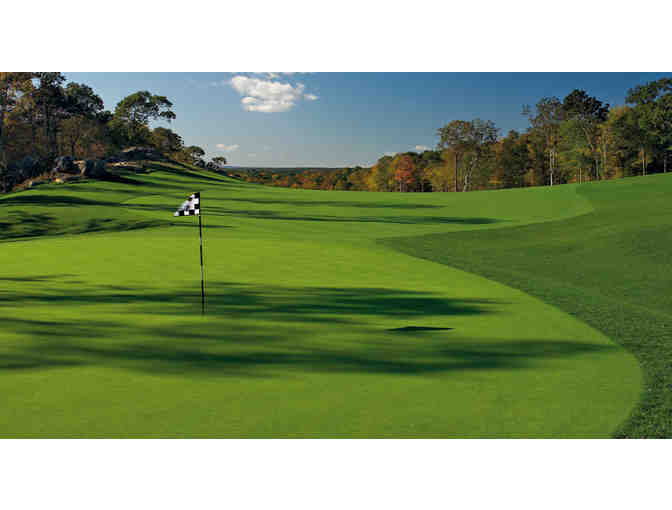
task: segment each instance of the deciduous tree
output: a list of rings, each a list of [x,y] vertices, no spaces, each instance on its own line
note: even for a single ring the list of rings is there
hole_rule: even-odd
[[[219,156],[212,158],[211,161],[215,168],[220,169],[218,170],[223,170],[227,164],[227,159],[223,156]]]
[[[594,164],[595,177],[599,179],[606,173],[606,168],[600,169],[601,154],[599,148],[600,125],[607,119],[609,109],[609,105],[589,95],[583,90],[576,89],[564,98],[562,106],[566,119],[572,122],[572,125],[582,133]]]
[[[173,103],[164,96],[154,95],[147,91],[139,91],[128,96],[118,103],[114,112],[114,120],[125,134],[127,145],[141,144],[146,142],[146,138],[149,133],[149,121],[162,119],[169,122],[177,117],[172,110]]]
[[[26,90],[27,84],[32,76],[32,73],[11,72],[0,72],[0,171],[5,170],[7,165],[7,158],[5,149],[6,143],[6,138],[5,121],[8,115],[16,106],[21,93]]]
[[[544,97],[538,101],[533,112],[529,105],[524,105],[522,114],[528,118],[531,126],[530,131],[535,132],[544,141],[544,149],[548,156],[548,166],[550,182],[551,187],[554,183],[554,179],[557,165],[557,160],[559,140],[559,131],[561,122],[565,119],[565,113],[561,101],[556,97]]]
[[[166,154],[181,151],[184,145],[181,136],[168,128],[162,127],[157,127],[151,131],[151,143],[156,149]]]

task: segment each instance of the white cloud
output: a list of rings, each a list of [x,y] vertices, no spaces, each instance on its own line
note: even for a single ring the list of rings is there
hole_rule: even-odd
[[[296,103],[304,97],[305,86],[300,83],[293,85],[289,83],[258,78],[241,75],[233,77],[230,81],[230,85],[242,96],[241,103],[245,110],[269,113],[288,111],[294,107]],[[305,94],[312,96],[310,100],[314,100],[318,97],[311,94]]]
[[[384,156],[394,156],[398,153],[394,152],[386,152],[385,151]]]
[[[419,152],[423,152],[429,150],[431,150],[427,147],[422,145],[416,145],[415,148],[416,151]]]
[[[216,144],[216,147],[221,150],[225,152],[233,152],[238,150],[240,146],[238,145],[240,144],[225,145],[227,144],[218,143],[220,144]]]
[[[305,94],[304,97],[306,100],[313,101],[319,99],[319,96],[309,93],[310,94]]]

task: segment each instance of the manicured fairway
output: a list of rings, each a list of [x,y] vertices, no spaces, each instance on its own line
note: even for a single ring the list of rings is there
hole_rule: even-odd
[[[672,437],[672,218],[672,175],[656,175],[585,185],[576,188],[578,195],[588,200],[594,209],[591,213],[555,222],[483,232],[445,233],[394,240],[390,245],[417,256],[477,273],[523,290],[570,313],[603,332],[636,355],[645,373],[645,386],[640,404],[629,419],[615,432],[618,437]]]
[[[63,186],[46,186],[0,199],[2,251],[0,265],[0,437],[608,437],[625,421],[640,397],[642,376],[637,360],[595,328],[528,294],[453,267],[400,252],[390,239],[437,235],[467,235],[471,229],[486,235],[591,217],[595,204],[572,186],[510,192],[455,194],[408,194],[300,191],[249,185],[208,174],[191,174],[168,165],[145,176],[128,176],[119,182],[88,182]],[[172,212],[192,190],[203,194],[209,310],[201,318],[197,225],[192,218],[172,218]],[[461,250],[441,237],[441,251]]]

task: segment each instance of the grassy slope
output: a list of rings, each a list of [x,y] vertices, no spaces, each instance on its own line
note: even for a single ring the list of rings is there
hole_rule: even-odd
[[[471,230],[501,233],[527,224],[589,213],[592,206],[571,187],[545,192],[450,194],[388,194],[287,190],[248,185],[209,174],[190,174],[168,165],[146,176],[127,177],[125,182],[87,182],[63,186],[50,185],[0,199],[0,211],[5,219],[0,267],[0,436],[89,436],[104,437],[149,436],[378,437],[602,437],[610,434],[627,416],[640,394],[641,374],[634,359],[586,324],[520,291],[456,269],[406,255],[378,243],[380,239]],[[207,317],[200,317],[197,227],[191,218],[172,219],[171,213],[189,191],[203,192],[209,305]]]
[[[672,344],[670,332],[672,321],[672,305],[670,257],[672,250],[672,199],[672,175],[658,175],[582,186],[577,189],[579,195],[589,200],[594,209],[592,213],[561,221],[485,232],[447,233],[400,239],[392,244],[408,253],[482,275],[520,289],[581,319],[620,343],[637,357],[645,373],[645,388],[640,405],[615,434],[625,437],[672,437]]]

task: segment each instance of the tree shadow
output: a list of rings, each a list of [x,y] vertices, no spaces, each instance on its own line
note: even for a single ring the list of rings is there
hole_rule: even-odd
[[[395,332],[414,333],[418,333],[428,331],[449,331],[453,329],[448,327],[441,327],[419,326],[405,326],[407,327],[391,328],[386,331]]]
[[[7,222],[3,222],[0,232],[0,240],[6,240],[30,237],[36,237],[50,234],[53,230],[55,221],[55,217],[51,215],[42,213],[29,213],[24,211],[17,210],[10,211],[4,215],[11,220]]]
[[[222,216],[233,216],[286,221],[340,222],[353,223],[380,223],[403,224],[453,224],[474,225],[491,224],[503,221],[498,219],[482,217],[454,217],[432,216],[331,216],[327,215],[315,216],[301,216],[289,215],[269,210],[243,210],[229,209],[216,206],[212,206],[207,209],[209,215]]]
[[[70,195],[57,195],[49,193],[29,193],[25,194],[19,194],[8,197],[1,202],[3,206],[19,205],[26,206],[35,206],[58,207],[69,206],[67,207],[78,206],[117,206],[119,202],[113,202],[101,200],[93,200]]]
[[[332,207],[337,207],[373,209],[439,209],[444,207],[443,205],[419,204],[408,204],[392,202],[383,203],[379,202],[343,201],[313,200],[285,200],[257,198],[249,198],[227,197],[226,202],[239,202],[263,205],[280,205],[298,207],[319,207],[323,206]]]
[[[62,274],[38,275],[31,276],[15,277],[0,277],[0,281],[21,282],[41,282],[59,279],[67,277],[76,276],[73,274],[67,274]]]
[[[409,318],[430,315],[470,315],[495,313],[496,307],[504,303],[488,299],[454,299],[442,297],[429,292],[384,288],[294,287],[250,285],[226,282],[207,282],[207,300],[208,316],[242,317],[247,315],[291,322],[311,321],[319,317],[321,322],[348,322],[348,317],[371,316]],[[4,302],[25,306],[44,304],[76,306],[80,304],[126,304],[136,313],[146,313],[156,315],[188,315],[200,310],[200,287],[162,291],[117,285],[58,287],[52,285],[37,292],[9,292],[4,296],[0,293]]]
[[[170,167],[155,163],[150,163],[146,165],[146,168],[151,171],[159,171],[170,174],[173,174],[185,177],[194,177],[200,180],[208,182],[214,182],[218,184],[227,184],[226,180],[222,178],[216,178],[202,173],[193,169],[182,163],[171,160],[170,164],[181,168],[181,171]]]
[[[166,226],[170,226],[175,223],[168,220],[124,219],[115,217],[109,218],[97,218],[87,219],[75,224],[61,224],[57,222],[55,216],[41,213],[29,213],[18,210],[12,210],[5,215],[11,220],[3,224],[0,230],[0,241],[12,241],[25,240],[38,237],[56,236],[66,234],[79,234],[109,232],[119,232]]]
[[[66,305],[72,307],[95,303],[98,307],[97,317],[104,316],[99,307],[109,305],[117,314],[106,320],[92,319],[84,312],[76,319],[50,319],[2,317],[3,331],[25,339],[13,351],[0,354],[0,370],[33,370],[72,366],[92,366],[117,367],[135,371],[191,377],[295,377],[303,372],[368,373],[415,375],[445,374],[468,370],[530,369],[547,360],[609,351],[617,347],[572,340],[535,340],[503,341],[495,339],[472,339],[446,332],[448,327],[403,325],[383,331],[375,325],[379,320],[420,321],[431,316],[433,324],[460,315],[503,313],[503,303],[485,299],[450,299],[427,292],[377,288],[325,288],[256,286],[225,283],[211,284],[207,316],[200,317],[198,293],[190,303],[184,301],[195,289],[182,289],[172,292],[158,292],[115,285],[92,287],[84,292],[79,284],[57,289],[46,280],[42,292],[8,292],[0,296],[0,306]],[[169,315],[165,321],[148,320],[152,315]]]

